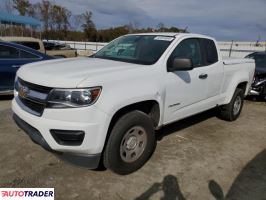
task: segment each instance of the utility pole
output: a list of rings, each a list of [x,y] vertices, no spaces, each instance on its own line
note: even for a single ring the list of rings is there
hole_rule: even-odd
[[[231,57],[232,50],[233,46],[233,42],[235,41],[232,40],[230,49],[229,53],[229,57]]]

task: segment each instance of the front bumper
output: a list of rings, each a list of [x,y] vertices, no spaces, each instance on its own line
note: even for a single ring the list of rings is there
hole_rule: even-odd
[[[250,91],[249,94],[249,95],[258,96],[265,96],[266,94],[266,83],[265,85],[255,86],[257,87],[253,86],[252,86]]]
[[[34,142],[40,145],[45,149],[56,154],[60,158],[75,164],[89,168],[97,168],[104,145],[108,127],[105,125],[109,123],[109,116],[99,109],[94,106],[84,108],[64,109],[45,109],[42,117],[35,116],[22,109],[17,102],[15,97],[12,102],[12,109],[14,113],[14,119],[18,126],[26,132]],[[81,145],[77,146],[60,145],[55,140],[50,132],[52,129],[63,130],[79,130],[85,133],[84,139]]]
[[[257,96],[261,95],[259,94],[261,93],[253,89],[251,89],[249,93],[249,95]]]
[[[15,114],[13,114],[13,118],[16,123],[21,129],[25,131],[26,134],[30,137],[33,142],[41,146],[46,150],[53,153],[58,157],[61,159],[69,162],[76,165],[88,168],[93,169],[97,168],[99,164],[101,156],[101,154],[90,155],[84,156],[86,155],[81,155],[65,153],[54,151],[44,139],[41,134],[38,130],[31,126],[21,119]]]
[[[250,95],[259,96],[266,96],[266,80],[264,77],[263,79],[258,77],[256,79],[255,77],[251,86],[251,89],[249,93]]]

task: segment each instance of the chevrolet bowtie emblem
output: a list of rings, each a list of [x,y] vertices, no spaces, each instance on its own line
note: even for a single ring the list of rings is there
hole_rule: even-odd
[[[20,97],[25,98],[27,97],[29,92],[29,88],[25,86],[20,86],[19,89],[18,93]]]

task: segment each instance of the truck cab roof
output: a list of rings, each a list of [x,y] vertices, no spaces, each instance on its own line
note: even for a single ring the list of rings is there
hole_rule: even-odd
[[[190,33],[186,33],[170,32],[149,32],[147,33],[138,33],[126,34],[129,35],[151,35],[158,36],[173,37],[177,38],[178,36],[179,38],[188,37],[203,38],[210,39],[216,42],[217,41],[213,38],[212,37],[201,34]]]

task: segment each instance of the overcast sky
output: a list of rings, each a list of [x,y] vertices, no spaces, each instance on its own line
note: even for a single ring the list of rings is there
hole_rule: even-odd
[[[66,7],[74,14],[79,14],[87,10],[93,11],[93,19],[98,29],[127,24],[130,22],[136,23],[141,27],[151,26],[156,27],[159,22],[163,23],[167,26],[174,26],[182,28],[188,27],[188,31],[191,32],[206,34],[213,36],[220,40],[257,40],[260,36],[261,40],[266,40],[266,0],[54,0],[56,3]],[[29,0],[33,3],[39,0]]]

